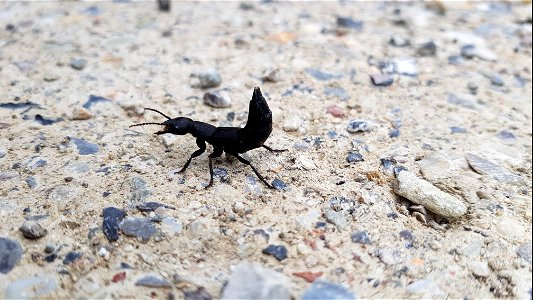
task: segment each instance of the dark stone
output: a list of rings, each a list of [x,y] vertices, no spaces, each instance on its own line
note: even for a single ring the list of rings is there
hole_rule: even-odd
[[[169,0],[158,0],[158,7],[159,11],[165,12],[169,12],[171,8],[171,1]]]
[[[41,107],[37,104],[30,101],[25,101],[27,102],[22,102],[12,103],[14,102],[8,103],[0,103],[0,108],[7,109],[15,110],[18,109],[26,109],[26,110],[30,108],[39,108]]]
[[[25,180],[25,181],[27,184],[29,188],[34,189],[38,184],[35,178],[31,176],[28,176]]]
[[[214,178],[218,178],[219,179],[223,182],[227,181],[229,179],[229,175],[227,170],[224,168],[217,167],[213,169],[213,174]]]
[[[497,135],[497,137],[503,140],[515,140],[516,138],[516,137],[512,132],[505,130],[501,130]]]
[[[348,163],[360,162],[365,160],[364,159],[362,155],[360,153],[356,152],[353,152],[347,155],[346,160]]]
[[[263,249],[262,252],[262,253],[274,256],[278,261],[281,261],[287,258],[287,249],[285,246],[281,245],[269,245],[269,246]]]
[[[398,128],[394,128],[389,131],[389,138],[395,138],[400,136],[400,130]]]
[[[273,180],[271,184],[278,190],[282,190],[284,191],[288,189],[288,187],[286,183],[281,180],[276,178],[276,179]]]
[[[437,47],[435,43],[432,41],[430,41],[423,44],[418,48],[417,53],[418,55],[423,56],[433,56],[435,55],[437,51]]]
[[[34,120],[42,125],[51,125],[58,122],[63,121],[63,118],[55,118],[55,119],[43,117],[42,115],[38,114],[37,114],[34,116]]]
[[[111,102],[111,100],[105,98],[100,96],[90,95],[88,100],[82,105],[84,108],[89,109],[94,105],[98,103],[104,103]]]
[[[63,260],[63,264],[66,265],[68,265],[74,262],[80,258],[81,258],[82,254],[81,252],[69,252],[65,257]]]
[[[23,250],[20,245],[17,241],[2,237],[0,237],[0,273],[5,274],[9,273],[15,266],[18,263],[22,256]]]
[[[136,287],[137,286],[156,287],[161,287],[168,288],[172,286],[169,281],[164,278],[157,275],[148,275],[141,278],[135,282]]]
[[[83,139],[74,137],[70,137],[70,139],[76,146],[80,155],[89,155],[94,154],[99,152],[99,148],[97,144],[94,144],[87,141]]]
[[[363,28],[363,22],[361,21],[355,20],[351,18],[347,17],[337,17],[336,23],[338,27],[343,27],[358,30],[356,31],[361,31]]]
[[[136,205],[136,208],[143,212],[149,212],[154,211],[159,207],[163,207],[167,209],[175,209],[175,207],[170,206],[157,202],[144,202]]]
[[[53,253],[51,254],[50,254],[44,257],[44,260],[49,263],[53,262],[57,258],[57,254]]]
[[[413,231],[407,230],[401,230],[399,234],[402,238],[409,241],[413,241],[414,240],[414,236],[412,232]]]
[[[352,233],[351,238],[351,239],[354,243],[365,244],[371,244],[372,242],[367,232],[368,231],[360,231]]]
[[[81,70],[84,69],[87,64],[87,60],[82,58],[76,58],[71,60],[70,65],[73,69],[77,70]]]
[[[461,55],[466,58],[471,59],[475,57],[476,55],[476,50],[474,45],[466,45],[461,48]]]
[[[450,127],[449,127],[451,131],[451,133],[466,133],[467,131],[467,129],[460,127],[456,126],[452,126]]]
[[[212,296],[207,292],[205,288],[200,286],[195,290],[185,290],[183,291],[184,297],[185,300],[211,300]]]
[[[154,235],[157,231],[156,227],[152,223],[150,219],[137,217],[137,218],[130,217],[125,219],[121,222],[119,226],[123,233],[129,236],[133,236],[141,239],[142,242],[147,242],[153,234]]]
[[[108,207],[103,209],[103,222],[102,229],[104,234],[109,241],[114,241],[118,240],[119,236],[119,225],[120,223],[126,215],[126,211],[113,207]]]

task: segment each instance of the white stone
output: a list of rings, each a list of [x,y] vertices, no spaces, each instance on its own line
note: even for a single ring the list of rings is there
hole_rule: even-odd
[[[289,284],[289,280],[284,274],[265,268],[258,264],[244,261],[237,265],[228,280],[227,284],[224,289],[222,295],[222,299],[291,299]]]

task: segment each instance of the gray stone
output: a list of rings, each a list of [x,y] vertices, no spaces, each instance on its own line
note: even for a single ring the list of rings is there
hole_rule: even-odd
[[[211,88],[216,87],[220,85],[222,81],[220,74],[216,70],[210,69],[212,70],[206,70],[206,71],[193,74],[191,74],[192,79],[193,77],[193,82],[190,86],[197,88]]]
[[[244,261],[237,265],[228,279],[228,281],[222,293],[222,299],[290,299],[291,297],[289,285],[289,279],[283,274],[263,267],[258,264]]]
[[[46,235],[47,234],[47,230],[40,225],[37,221],[25,221],[21,226],[19,229],[26,238],[31,239],[38,239]]]
[[[72,144],[74,144],[77,149],[79,154],[82,155],[88,155],[95,154],[99,152],[99,148],[98,145],[88,142],[87,140],[75,137],[70,137]]]
[[[120,223],[126,215],[126,211],[113,207],[106,207],[103,211],[103,219],[102,230],[104,234],[109,241],[114,241],[118,240],[119,236],[119,229]]]
[[[19,176],[18,172],[12,171],[9,171],[5,172],[0,172],[0,182],[5,181],[19,177]]]
[[[7,150],[5,148],[1,148],[0,146],[0,158],[2,158],[7,154]]]
[[[213,92],[208,92],[203,95],[203,102],[207,105],[216,108],[226,108],[231,107],[232,101],[227,92],[223,91],[211,91]]]
[[[50,276],[39,276],[35,277],[30,277],[12,282],[13,283],[8,284],[5,290],[5,297],[8,299],[26,299],[49,298],[45,296],[53,292],[57,287],[57,283],[55,278]]]
[[[27,176],[29,177],[26,177],[25,181],[27,184],[29,188],[33,189],[37,187],[38,185],[38,184],[35,178],[31,176]]]
[[[532,244],[530,241],[529,243],[523,244],[518,247],[516,251],[517,255],[531,264],[532,262]]]
[[[15,266],[21,258],[23,251],[19,243],[15,240],[7,239],[9,238],[0,237],[0,273],[5,274],[9,273]]]
[[[178,221],[175,221],[174,218],[170,217],[164,217],[161,221],[161,228],[162,232],[171,235],[175,235],[181,233],[183,229],[183,225]]]
[[[147,242],[153,234],[154,235],[157,231],[156,227],[152,224],[151,220],[147,218],[137,217],[126,217],[120,224],[120,228],[125,235],[129,236],[133,236],[139,238],[143,242]]]
[[[146,274],[136,281],[135,284],[137,286],[142,286],[160,288],[168,288],[172,287],[172,286],[170,282],[164,278],[154,273],[150,273],[152,274]]]
[[[80,70],[84,69],[87,64],[87,60],[82,58],[75,58],[71,60],[70,65],[73,69]]]
[[[484,175],[488,175],[501,182],[518,183],[523,182],[523,178],[490,161],[476,155],[472,154],[466,154],[465,157],[472,168],[478,173]]]
[[[364,161],[363,157],[360,153],[356,152],[352,152],[346,157],[346,161],[349,163],[358,162]]]
[[[78,192],[76,188],[64,185],[60,185],[52,189],[48,195],[48,199],[54,201],[63,201],[71,199],[76,196]]]
[[[410,41],[409,40],[404,38],[397,35],[393,35],[389,40],[389,44],[395,47],[405,47],[410,45]]]
[[[401,264],[404,260],[404,258],[402,254],[399,250],[390,248],[384,248],[376,250],[376,253],[380,260],[385,264],[389,266],[394,265]]]
[[[360,231],[352,233],[351,238],[351,239],[354,243],[365,244],[370,244],[372,243],[367,231]]]
[[[412,283],[410,284],[406,287],[406,291],[407,291],[414,294],[418,294],[423,295],[419,298],[423,298],[442,297],[447,295],[441,290],[437,284],[436,284],[431,280],[427,279],[423,279]]]
[[[326,299],[356,299],[356,296],[349,290],[345,287],[341,285],[334,283],[322,280],[316,280],[310,287],[305,290],[301,300]]]
[[[417,50],[417,54],[421,56],[433,56],[435,55],[437,51],[437,47],[435,43],[432,40],[421,45],[420,46]]]
[[[327,221],[337,226],[337,229],[341,231],[346,228],[347,224],[347,222],[342,212],[338,212],[328,207],[326,207],[323,212],[325,217]]]
[[[130,185],[131,189],[131,193],[132,193],[130,200],[130,206],[134,207],[135,206],[140,203],[143,203],[151,194],[151,193],[146,182],[145,182],[143,178],[137,176],[132,178],[131,179]]]
[[[347,131],[351,133],[362,132],[370,131],[372,128],[371,124],[369,121],[360,119],[354,119],[356,120],[351,120],[349,124],[347,126]]]
[[[476,109],[477,107],[476,100],[472,95],[464,94],[456,94],[450,93],[448,96],[448,103],[452,104],[471,109]]]
[[[373,84],[376,86],[384,87],[392,85],[394,81],[394,77],[392,75],[386,74],[372,74],[370,76]]]
[[[412,202],[422,205],[426,208],[434,213],[447,218],[457,218],[463,215],[467,212],[467,207],[463,202],[453,196],[442,191],[429,182],[418,177],[414,174],[408,171],[400,171],[396,177],[396,182],[393,184],[395,193],[406,198]]]

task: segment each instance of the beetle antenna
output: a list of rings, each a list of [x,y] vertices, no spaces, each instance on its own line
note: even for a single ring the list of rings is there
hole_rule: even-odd
[[[172,119],[163,113],[155,109],[149,108],[145,108],[143,109],[148,110],[156,112],[165,117],[169,120],[170,120]]]
[[[131,125],[129,126],[130,128],[133,127],[137,126],[152,125],[161,125],[165,126],[166,124],[161,123],[147,122],[148,123],[143,123]]]

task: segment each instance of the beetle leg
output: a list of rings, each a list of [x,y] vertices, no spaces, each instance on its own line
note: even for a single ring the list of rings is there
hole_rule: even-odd
[[[200,155],[205,152],[206,148],[206,146],[205,141],[201,140],[202,139],[197,139],[196,142],[198,146],[201,149],[199,149],[192,153],[188,160],[185,164],[179,171],[175,172],[175,174],[178,173],[182,173],[186,170],[190,163],[192,159]]]
[[[262,175],[260,175],[258,171],[256,169],[250,162],[239,155],[237,154],[238,155],[234,155],[239,161],[251,167],[254,172],[259,179],[268,187],[272,189],[275,189],[272,185],[267,182]]]
[[[262,145],[262,147],[272,152],[281,152],[288,151],[288,149],[273,149],[268,146],[264,145]]]
[[[212,164],[213,159],[221,156],[223,152],[223,150],[219,148],[214,148],[214,150],[209,156],[209,165],[210,177],[210,181],[206,188],[212,186],[213,182],[213,178],[214,174],[213,169],[213,162]]]

